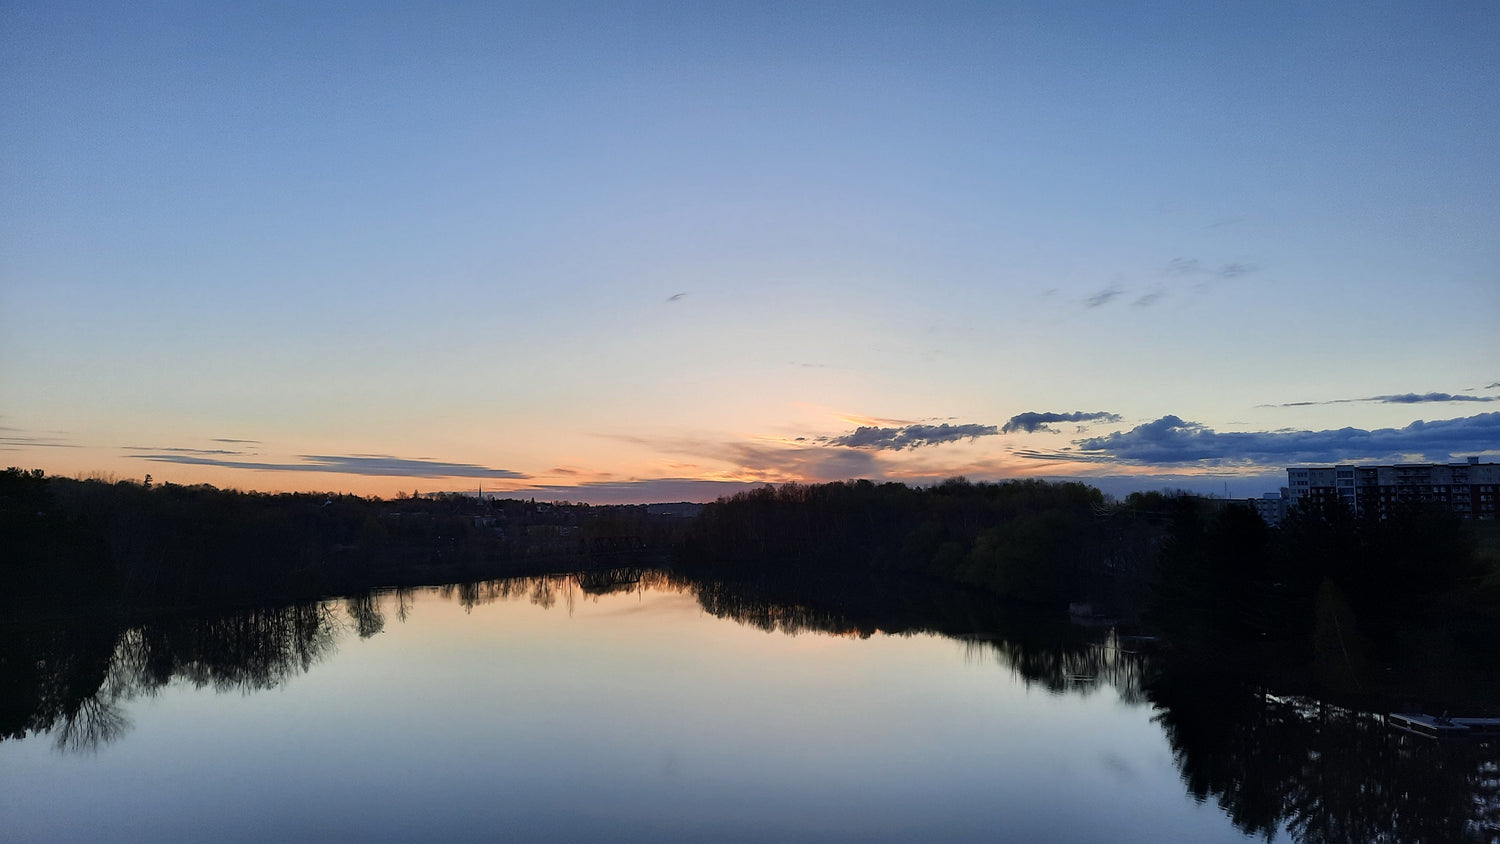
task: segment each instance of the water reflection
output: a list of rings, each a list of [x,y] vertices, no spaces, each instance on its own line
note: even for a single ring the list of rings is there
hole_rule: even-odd
[[[1198,801],[1214,800],[1240,830],[1269,838],[1283,828],[1298,842],[1441,841],[1493,841],[1500,830],[1500,749],[1488,742],[1442,741],[1392,730],[1380,715],[1305,697],[1283,697],[1240,681],[1168,664],[1155,676],[1148,691],[1188,792]]]
[[[467,610],[501,601],[522,601],[556,612],[572,612],[579,602],[638,590],[690,595],[707,614],[768,632],[867,638],[878,634],[943,636],[956,641],[969,661],[1007,671],[1025,685],[1059,695],[1090,695],[1111,689],[1125,704],[1153,707],[1187,794],[1201,803],[1213,802],[1241,832],[1271,839],[1284,831],[1297,841],[1493,841],[1500,832],[1500,749],[1488,742],[1444,742],[1390,731],[1378,714],[1307,697],[1277,695],[1267,686],[1152,654],[1140,641],[1069,625],[1065,619],[1036,615],[966,592],[923,581],[861,585],[779,577],[738,578],[711,572],[670,572],[627,567],[583,573],[454,584],[432,590]],[[96,751],[126,735],[131,727],[127,703],[177,682],[221,692],[254,692],[284,685],[332,655],[343,640],[375,637],[410,618],[418,593],[406,588],[316,603],[118,625],[98,619],[16,628],[0,638],[0,741],[47,735],[61,752]]]
[[[0,648],[0,740],[51,733],[60,751],[93,751],[125,735],[131,724],[121,705],[138,697],[151,695],[175,681],[220,692],[251,692],[273,688],[306,671],[334,651],[340,629],[347,624],[328,602],[245,610],[220,615],[166,618],[131,627],[118,627],[97,619],[82,619],[58,626],[33,626],[9,631]],[[380,614],[371,597],[345,602],[355,630],[366,636]]]

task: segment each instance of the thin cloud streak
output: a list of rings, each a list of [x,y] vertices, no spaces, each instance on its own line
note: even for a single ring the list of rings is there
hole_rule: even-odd
[[[242,455],[246,452],[241,451],[221,449],[202,449],[182,447],[157,447],[123,446],[125,450],[152,452],[164,452],[176,454],[213,455],[224,455],[229,456]]]
[[[1411,393],[1383,395],[1360,398],[1313,401],[1304,401],[1259,405],[1261,407],[1298,407],[1356,403],[1411,404],[1426,403],[1469,402],[1491,402],[1500,401],[1500,396],[1481,397],[1437,392],[1430,392],[1421,394]]]
[[[0,437],[0,445],[19,447],[73,448],[80,448],[78,444],[64,441],[60,439],[51,437],[22,437]]]
[[[130,457],[156,462],[263,471],[292,472],[310,472],[389,477],[440,478],[458,477],[519,480],[530,479],[530,475],[503,469],[494,469],[474,464],[441,462],[422,458],[414,459],[400,458],[387,455],[298,455],[299,463],[283,463],[236,461],[179,453],[154,453]]]

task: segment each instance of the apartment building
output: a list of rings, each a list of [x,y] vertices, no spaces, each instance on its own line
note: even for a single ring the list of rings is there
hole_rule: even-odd
[[[1500,513],[1500,463],[1479,463],[1478,457],[1471,457],[1466,462],[1449,464],[1345,465],[1326,467],[1297,467],[1288,469],[1288,501],[1290,505],[1335,499],[1343,502],[1355,513],[1373,512],[1383,514],[1398,505],[1416,503],[1445,505],[1464,518],[1495,519]]]

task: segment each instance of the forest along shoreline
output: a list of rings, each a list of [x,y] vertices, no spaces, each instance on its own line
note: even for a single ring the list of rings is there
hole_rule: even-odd
[[[624,566],[670,569],[695,578],[796,590],[817,583],[819,594],[877,594],[893,583],[932,582],[1057,616],[1082,603],[1134,634],[1155,637],[1178,664],[1271,678],[1287,693],[1332,694],[1353,704],[1406,699],[1454,701],[1456,705],[1493,707],[1500,689],[1500,523],[1465,521],[1442,511],[1412,506],[1381,519],[1357,517],[1337,503],[1297,509],[1273,528],[1248,507],[1185,493],[1137,493],[1113,502],[1089,485],[1028,480],[981,484],[955,479],[925,488],[866,481],[766,487],[703,505],[589,505],[444,494],[383,499],[340,494],[264,493],[128,481],[76,480],[13,468],[0,473],[0,625],[100,612],[120,620],[215,609],[291,603],[393,588]]]

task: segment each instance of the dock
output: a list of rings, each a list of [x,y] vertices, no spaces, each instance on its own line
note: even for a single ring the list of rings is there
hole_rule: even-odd
[[[1477,738],[1500,737],[1500,718],[1453,717],[1429,715],[1421,713],[1392,713],[1387,716],[1388,726],[1422,736],[1434,738]]]

